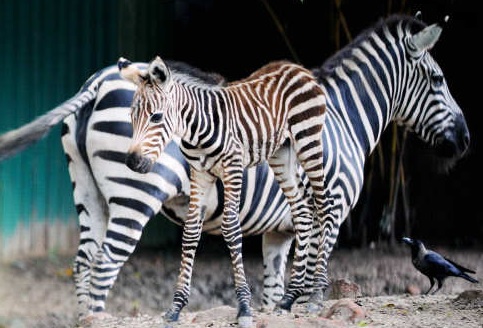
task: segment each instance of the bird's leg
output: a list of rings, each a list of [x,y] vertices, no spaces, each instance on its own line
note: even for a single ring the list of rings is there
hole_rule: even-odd
[[[443,285],[443,280],[438,280],[438,288],[432,293],[433,295],[441,289]]]
[[[427,278],[430,280],[430,286],[428,290],[427,290],[425,294],[428,295],[433,287],[435,283],[434,278],[430,277]]]

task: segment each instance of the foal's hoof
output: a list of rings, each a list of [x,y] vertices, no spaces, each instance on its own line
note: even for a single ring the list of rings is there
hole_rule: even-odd
[[[179,320],[179,312],[171,309],[165,313],[164,318],[167,322],[175,322]]]
[[[239,317],[238,318],[238,327],[241,328],[248,328],[252,327],[253,321],[253,317],[251,316],[241,316]]]

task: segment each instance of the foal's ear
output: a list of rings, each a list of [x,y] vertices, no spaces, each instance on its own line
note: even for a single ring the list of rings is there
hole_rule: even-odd
[[[415,15],[415,17],[417,20],[422,21],[422,13],[421,11],[417,11]]]
[[[146,73],[142,71],[134,65],[132,65],[132,62],[122,57],[121,56],[118,60],[117,64],[121,77],[128,81],[129,81],[137,85],[139,85],[145,78]]]
[[[170,81],[171,75],[170,71],[164,61],[158,56],[149,64],[148,71],[149,77],[152,83],[160,84],[164,84]]]

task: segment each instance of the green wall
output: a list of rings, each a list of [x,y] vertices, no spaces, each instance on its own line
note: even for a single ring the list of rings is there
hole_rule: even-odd
[[[68,0],[51,1],[45,0],[2,0],[0,14],[0,62],[2,66],[0,82],[0,134],[27,123],[74,95],[89,76],[99,69],[114,64],[121,55],[137,61],[146,61],[153,56],[158,48],[163,48],[164,53],[170,53],[170,30],[159,30],[157,19],[168,20],[175,4],[160,1]],[[72,190],[60,139],[60,123],[43,140],[19,154],[0,163],[0,259],[14,258],[23,255],[44,254],[51,251],[68,252],[77,247],[78,232],[76,215],[72,197]]]

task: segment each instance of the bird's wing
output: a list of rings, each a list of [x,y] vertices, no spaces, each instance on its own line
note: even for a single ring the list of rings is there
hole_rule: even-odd
[[[435,252],[431,251],[429,251],[425,254],[424,259],[424,261],[429,264],[434,264],[439,266],[445,263],[446,263],[445,258],[439,254]]]
[[[438,275],[445,274],[450,272],[457,273],[458,269],[450,263],[451,262],[446,261],[444,257],[437,253],[432,251],[428,251],[424,257],[421,266],[421,270],[433,276]]]
[[[444,259],[452,264],[460,270],[464,272],[466,272],[476,274],[476,272],[475,271],[462,266],[460,264],[456,263],[453,261],[445,257],[444,258]]]

